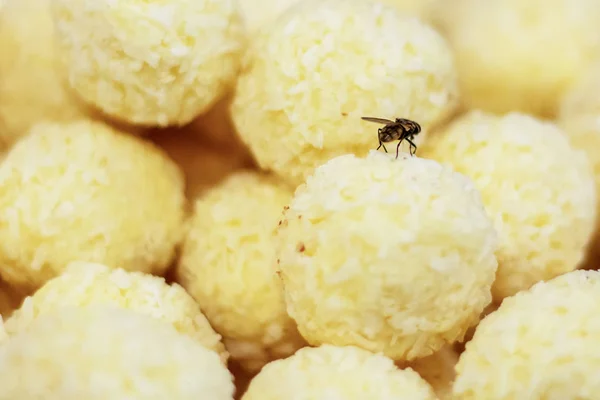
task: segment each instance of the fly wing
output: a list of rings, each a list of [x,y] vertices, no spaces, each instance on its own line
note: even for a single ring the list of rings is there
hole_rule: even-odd
[[[368,121],[383,124],[387,125],[388,124],[394,123],[395,122],[387,119],[386,119],[370,117],[362,117],[362,119]]]

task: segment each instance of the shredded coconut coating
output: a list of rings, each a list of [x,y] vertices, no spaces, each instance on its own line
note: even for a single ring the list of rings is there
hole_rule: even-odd
[[[99,304],[126,308],[164,321],[171,324],[181,333],[189,335],[207,348],[216,352],[220,355],[223,362],[227,362],[228,355],[219,335],[215,332],[193,298],[178,284],[168,285],[163,278],[137,272],[128,272],[120,268],[114,269],[101,264],[72,262],[61,275],[49,281],[31,296],[25,299],[23,305],[6,320],[6,330],[11,335],[28,328],[36,318],[68,306],[82,307]]]
[[[377,2],[358,0],[305,0],[295,4],[274,21],[263,26],[251,44],[231,107],[233,121],[242,139],[248,146],[261,168],[275,172],[294,185],[301,183],[316,167],[336,156],[349,153],[365,155],[378,144],[377,131],[382,125],[361,120],[362,116],[389,118],[402,117],[417,121],[424,131],[414,139],[419,144],[428,128],[448,115],[455,107],[457,100],[457,81],[451,52],[445,40],[432,28],[415,18],[403,15],[392,7]]]
[[[183,125],[208,109],[232,84],[238,72],[244,40],[244,32],[235,0],[129,0],[124,2],[109,0],[56,0],[53,7],[57,41],[70,84],[82,98],[113,117],[140,125]]]
[[[268,400],[333,399],[360,400],[368,399],[391,400],[437,400],[432,388],[412,369],[398,369],[390,359],[380,354],[374,354],[354,346],[340,347],[325,345],[316,348],[303,348],[287,359],[274,361],[264,367],[260,373],[252,380],[242,400]]]
[[[512,297],[505,299],[499,309],[486,317],[478,327],[473,339],[467,345],[456,367],[457,376],[453,389],[454,400],[511,400],[515,399],[550,400],[573,400],[597,398],[600,388],[596,373],[600,355],[597,344],[600,339],[600,325],[597,320],[600,309],[600,272],[579,270],[566,274],[547,282],[540,282],[527,291],[523,291]]]
[[[106,306],[92,306],[83,308],[62,308],[60,312],[48,314],[37,319],[28,329],[13,336],[0,349],[0,400],[81,400],[162,400],[166,399],[181,400],[233,400],[234,387],[231,375],[214,351],[209,350],[186,335],[180,334],[171,326],[148,316],[128,310]]]
[[[421,151],[422,156],[437,160],[472,178],[480,191],[487,210],[494,221],[500,238],[500,245],[497,255],[499,266],[492,292],[496,301],[530,287],[538,281],[548,279],[576,269],[583,260],[595,226],[597,198],[592,170],[584,153],[571,147],[564,132],[555,125],[520,113],[496,115],[473,111],[462,116],[431,138]]]
[[[86,261],[121,267],[126,270],[162,274],[174,257],[175,246],[181,240],[185,201],[183,177],[176,165],[158,148],[140,139],[117,131],[101,123],[83,120],[69,123],[44,123],[36,125],[29,135],[16,144],[7,155],[0,167],[0,251],[1,276],[9,283],[37,287],[59,274],[70,261]]]
[[[276,258],[274,246],[274,231],[283,209],[291,199],[292,191],[275,178],[250,171],[242,171],[236,173],[198,199],[177,270],[178,281],[197,301],[214,328],[224,337],[225,344],[233,359],[238,360],[245,369],[255,372],[272,359],[286,357],[305,344],[298,332],[295,323],[287,314],[281,283],[276,273]]]
[[[277,249],[288,312],[296,321],[300,331],[310,344],[355,345],[372,351],[381,352],[396,360],[409,360],[430,355],[447,343],[461,340],[468,328],[478,322],[480,313],[491,301],[491,286],[496,272],[496,232],[482,205],[478,192],[469,180],[434,161],[406,155],[395,161],[395,156],[373,151],[365,159],[350,155],[340,156],[319,167],[306,183],[297,189],[278,231]]]
[[[43,120],[70,121],[87,113],[83,105],[64,85],[63,78],[58,69],[58,62],[52,39],[54,29],[50,9],[50,0],[6,0],[5,5],[0,14],[0,145],[9,146],[26,134],[32,125]]]
[[[442,21],[443,29],[453,48],[459,73],[461,99],[467,109],[480,109],[496,113],[519,111],[545,117],[554,117],[561,96],[581,73],[600,55],[600,37],[597,33],[597,28],[600,23],[600,3],[596,0],[457,0],[438,3],[447,15]]]
[[[452,400],[452,385],[455,378],[455,373],[454,368],[458,361],[459,355],[449,344],[439,351],[427,357],[413,361],[408,365],[413,369],[426,381],[431,385],[439,400]]]

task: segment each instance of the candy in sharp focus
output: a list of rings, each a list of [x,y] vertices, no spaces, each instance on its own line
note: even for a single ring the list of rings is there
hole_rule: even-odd
[[[457,104],[457,77],[450,48],[440,34],[428,25],[389,6],[364,0],[307,0],[296,3],[271,23],[263,26],[250,43],[231,107],[233,121],[241,138],[247,145],[261,168],[274,172],[293,185],[299,184],[317,167],[333,157],[348,153],[364,155],[377,146],[377,131],[372,124],[361,120],[361,116],[400,117],[417,121],[426,130],[449,115]]]
[[[398,361],[411,360],[432,354],[446,344],[461,340],[468,328],[478,322],[480,313],[491,301],[491,287],[497,267],[495,255],[497,239],[492,223],[485,211],[479,194],[470,180],[433,161],[407,155],[396,160],[393,155],[373,151],[365,158],[348,155],[338,157],[321,166],[296,191],[278,229],[277,253],[288,313],[298,324],[299,331],[310,344],[356,345],[371,351],[380,352]]]
[[[500,302],[503,298],[529,288],[538,281],[549,279],[576,269],[583,261],[596,224],[597,197],[592,168],[584,152],[573,148],[564,132],[554,124],[528,115],[517,113],[494,115],[474,110],[458,118],[442,130],[431,135],[428,142],[421,150],[423,156],[439,161],[472,178],[481,193],[486,209],[493,220],[499,234],[500,244],[497,254],[499,265],[493,291],[495,301]]]
[[[0,166],[0,265],[0,274],[8,283],[35,288],[60,273],[69,262],[80,260],[102,263],[127,270],[163,274],[175,256],[175,247],[182,237],[185,200],[183,175],[180,170],[159,148],[134,136],[120,132],[100,122],[82,120],[69,123],[42,123],[33,127],[30,133],[12,148]]]

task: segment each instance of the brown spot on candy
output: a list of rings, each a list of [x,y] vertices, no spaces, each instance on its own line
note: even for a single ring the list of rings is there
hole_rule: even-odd
[[[286,211],[289,210],[290,207],[286,205],[286,207],[285,205],[283,209]]]
[[[304,243],[300,242],[297,245],[296,250],[299,252],[303,252],[305,251],[305,247]]]

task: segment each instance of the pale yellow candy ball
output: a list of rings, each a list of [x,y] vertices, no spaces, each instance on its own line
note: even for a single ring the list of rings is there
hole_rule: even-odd
[[[294,186],[300,183],[317,167],[333,157],[349,153],[364,155],[378,146],[377,130],[384,125],[363,121],[360,117],[406,118],[418,121],[423,131],[415,139],[417,146],[430,127],[449,115],[457,104],[457,78],[451,51],[443,37],[430,26],[387,5],[366,0],[305,0],[297,3],[270,24],[264,25],[250,45],[243,71],[238,81],[231,109],[233,121],[241,138],[247,145],[261,168],[275,172]],[[389,144],[391,151],[395,151],[395,144]]]
[[[373,151],[365,158],[348,155],[338,157],[319,167],[306,183],[298,188],[278,230],[277,252],[289,315],[296,320],[301,334],[312,344],[354,345],[383,353],[396,360],[410,360],[430,355],[446,344],[461,340],[468,328],[478,322],[480,313],[491,302],[491,288],[497,265],[495,255],[497,240],[493,225],[485,211],[479,194],[470,180],[433,161],[407,155],[399,158]]]
[[[549,281],[536,284],[532,288],[505,299],[500,307],[489,315],[480,323],[472,340],[468,343],[456,367],[457,376],[453,388],[453,400],[503,400],[526,399],[538,400],[555,399],[595,399],[600,391],[600,382],[597,378],[600,356],[597,344],[600,339],[600,324],[597,319],[600,312],[600,271],[574,271]]]
[[[53,0],[53,14],[59,53],[70,84],[80,97],[112,117],[135,124],[152,126],[183,125],[209,109],[232,85],[238,72],[244,41],[244,32],[235,0],[150,0],[129,0],[124,2],[107,0]]]
[[[176,246],[182,238],[185,201],[183,176],[177,166],[157,147],[136,137],[118,131],[100,122],[83,120],[67,123],[44,123],[36,125],[31,132],[12,148],[0,166],[0,274],[8,283],[26,286],[37,287],[58,274],[72,261],[86,261],[121,267],[126,270],[163,274],[173,260]]]
[[[92,305],[109,305],[128,309],[153,317],[170,324],[181,333],[189,335],[205,347],[218,353],[225,364],[228,357],[220,336],[214,331],[198,305],[182,287],[176,284],[168,285],[163,278],[139,272],[128,272],[119,268],[113,268],[100,264],[72,262],[61,275],[48,281],[30,297],[26,298],[22,306],[7,319],[5,326],[7,332],[12,335],[26,329],[39,317],[70,306],[81,307]]]
[[[291,200],[292,190],[273,177],[251,171],[241,171],[235,173],[197,199],[180,260],[177,269],[177,279],[197,301],[213,326],[224,338],[225,344],[233,359],[237,360],[247,371],[256,372],[269,361],[288,356],[305,344],[298,332],[295,323],[287,314],[281,283],[276,273],[276,255],[273,235],[283,209]]]
[[[397,368],[390,359],[379,354],[374,354],[359,348],[350,346],[342,347],[324,345],[317,348],[303,348],[287,359],[274,361],[264,367],[258,375],[251,381],[247,391],[241,400],[321,399],[364,400],[368,399],[389,400],[437,400],[431,386],[410,368],[402,370]]]
[[[499,265],[493,288],[494,297],[497,302],[529,287],[540,280],[546,280],[576,269],[584,258],[596,224],[597,194],[591,165],[584,152],[572,147],[565,132],[552,123],[519,113],[496,115],[472,110],[434,134],[421,150],[423,156],[439,161],[472,178],[481,193],[485,206],[499,233],[500,245],[497,254]]]

